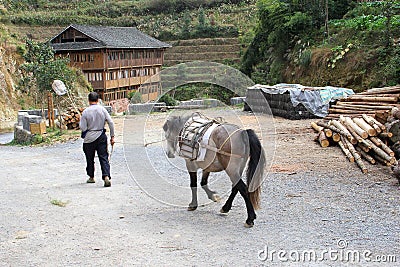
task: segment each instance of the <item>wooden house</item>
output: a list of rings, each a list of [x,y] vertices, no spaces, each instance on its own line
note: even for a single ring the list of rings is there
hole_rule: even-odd
[[[127,97],[129,92],[133,90],[140,90],[144,101],[157,99],[160,89],[160,79],[158,74],[161,70],[163,63],[165,49],[172,46],[145,34],[133,27],[114,27],[96,26],[70,25],[49,41],[57,56],[68,57],[70,60],[70,65],[81,69],[87,80],[91,83],[94,90],[99,93],[102,100],[107,103]]]

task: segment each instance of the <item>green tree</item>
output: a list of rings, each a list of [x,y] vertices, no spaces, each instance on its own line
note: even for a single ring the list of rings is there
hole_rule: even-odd
[[[326,22],[326,12],[331,9],[329,17],[340,18],[351,8],[352,1],[348,0],[340,0],[325,2],[328,0],[313,0],[309,1],[303,0],[260,0],[257,2],[259,22],[255,30],[255,37],[244,55],[241,68],[244,73],[250,75],[254,72],[258,72],[257,77],[261,73],[265,78],[266,82],[274,83],[280,81],[280,76],[287,60],[287,55],[299,40],[310,35],[316,34]],[[325,7],[328,2],[328,9]]]
[[[183,39],[187,39],[190,38],[190,30],[191,18],[189,12],[185,12],[184,16],[183,17],[183,24],[181,30],[181,36]]]
[[[68,88],[71,88],[76,79],[76,74],[68,65],[69,60],[66,58],[54,58],[54,52],[48,43],[40,43],[30,40],[26,40],[26,52],[23,56],[26,62],[20,66],[23,76],[19,84],[19,88],[23,91],[29,93],[33,93],[33,90],[42,101],[46,92],[52,91],[52,82],[57,79],[63,81]]]

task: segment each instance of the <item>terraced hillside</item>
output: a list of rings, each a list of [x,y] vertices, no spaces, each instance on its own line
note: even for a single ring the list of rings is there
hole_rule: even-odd
[[[237,38],[207,38],[203,39],[197,39],[173,41],[168,41],[173,47],[166,50],[165,57],[165,66],[172,66],[181,63],[193,61],[210,61],[223,63],[232,62],[240,62],[240,57],[241,45]]]

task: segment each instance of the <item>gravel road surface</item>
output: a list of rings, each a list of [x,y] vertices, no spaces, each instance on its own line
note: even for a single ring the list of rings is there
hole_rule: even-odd
[[[273,131],[268,126],[266,139],[276,153],[270,156],[268,174],[263,185],[262,205],[252,229],[242,227],[247,215],[243,200],[238,196],[228,217],[220,216],[219,211],[226,197],[219,203],[208,203],[200,189],[199,196],[204,205],[192,212],[186,211],[185,206],[190,200],[189,178],[184,169],[183,160],[179,158],[169,161],[165,158],[162,144],[158,143],[144,147],[144,142],[161,138],[160,131],[165,115],[137,116],[116,117],[117,141],[111,160],[112,174],[112,188],[104,188],[99,173],[100,168],[96,158],[97,184],[86,184],[84,155],[81,149],[82,141],[76,140],[44,147],[26,147],[0,146],[0,185],[0,266],[130,266],[135,265],[158,266],[342,266],[349,263],[353,266],[400,266],[400,219],[398,183],[386,166],[368,166],[370,172],[364,176],[354,163],[349,163],[338,148],[321,148],[313,141],[314,135],[309,128],[310,120],[294,121],[275,118]],[[224,196],[230,189],[228,177],[223,173],[211,175],[210,186]],[[236,112],[245,122],[253,120],[248,113]],[[163,186],[164,181],[173,187]]]

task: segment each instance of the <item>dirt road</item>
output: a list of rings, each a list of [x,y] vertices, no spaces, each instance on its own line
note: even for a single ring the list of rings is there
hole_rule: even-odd
[[[151,120],[139,115],[125,118],[115,118],[118,131],[117,142],[112,158],[112,188],[104,188],[97,172],[97,184],[86,184],[84,156],[81,150],[81,140],[45,147],[20,147],[0,146],[0,185],[0,266],[130,266],[135,265],[162,266],[258,266],[263,265],[274,266],[339,266],[345,264],[347,252],[352,252],[347,261],[357,266],[394,266],[387,261],[400,261],[399,191],[397,182],[386,167],[369,166],[369,174],[363,175],[356,166],[346,161],[338,148],[321,148],[314,142],[311,130],[307,130],[310,121],[290,121],[277,118],[275,122],[276,131],[271,134],[276,142],[275,158],[263,186],[262,208],[252,229],[242,227],[246,216],[244,204],[240,197],[235,200],[233,209],[227,217],[220,216],[218,212],[223,203],[207,204],[190,213],[178,203],[190,203],[189,179],[178,158],[170,162],[174,167],[167,167],[162,159],[162,144],[155,144],[143,149],[143,136],[140,132],[144,124],[150,137],[157,140],[163,117]],[[176,205],[168,205],[147,194],[144,178],[151,172],[143,162],[144,158],[152,158],[153,168],[162,176],[169,177],[170,182],[182,186],[183,195],[178,196],[176,192],[157,190],[164,202],[177,200]],[[211,187],[223,194],[229,187],[227,177],[219,173],[211,179]],[[387,263],[367,262],[384,259]],[[239,115],[243,117],[249,116],[244,113]]]

